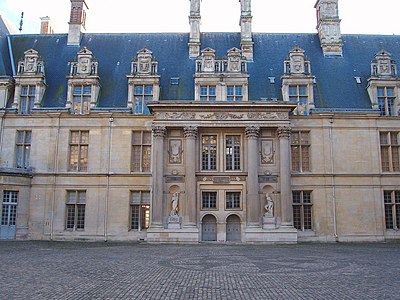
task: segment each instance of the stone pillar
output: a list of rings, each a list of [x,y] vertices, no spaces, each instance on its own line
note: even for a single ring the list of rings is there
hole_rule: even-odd
[[[282,226],[287,227],[292,227],[293,223],[292,216],[293,216],[291,200],[291,183],[290,160],[290,145],[289,141],[291,128],[289,127],[279,127],[278,132],[280,151],[280,182],[281,214]]]
[[[248,174],[247,179],[247,222],[248,226],[260,226],[260,208],[258,176],[259,156],[258,145],[259,127],[251,126],[250,127],[246,127],[245,132],[247,139],[248,148],[247,151],[247,170]]]
[[[196,141],[198,132],[197,127],[192,126],[184,127],[185,145],[185,191],[186,199],[184,215],[184,227],[196,227],[197,223],[196,219],[197,209],[197,202],[196,200],[197,196],[196,189],[196,179],[195,175],[196,169]]]
[[[153,136],[153,154],[152,169],[153,191],[153,200],[151,206],[151,227],[162,227],[163,208],[164,200],[163,202],[164,194],[164,140],[166,133],[166,128],[162,126],[156,126],[152,128]]]

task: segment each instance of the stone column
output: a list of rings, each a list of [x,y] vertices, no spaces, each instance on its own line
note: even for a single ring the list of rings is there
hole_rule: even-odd
[[[191,126],[184,127],[185,145],[185,189],[186,201],[184,215],[184,227],[196,227],[197,223],[196,216],[197,212],[196,189],[196,179],[195,175],[196,169],[196,141],[198,132],[197,127]]]
[[[151,207],[151,227],[162,227],[163,208],[164,200],[163,202],[164,194],[164,142],[164,138],[166,134],[166,128],[162,126],[156,126],[152,128],[153,136],[153,156],[152,169],[153,191],[153,199]]]
[[[259,158],[258,145],[259,127],[251,126],[250,127],[246,127],[245,132],[247,139],[248,148],[247,151],[247,170],[248,174],[247,179],[247,222],[248,226],[260,226],[260,214],[259,193],[258,174]]]
[[[293,227],[293,216],[291,200],[291,184],[290,159],[290,145],[289,141],[291,128],[289,127],[278,127],[278,133],[280,149],[280,180],[281,208],[281,212],[282,226],[289,227]]]

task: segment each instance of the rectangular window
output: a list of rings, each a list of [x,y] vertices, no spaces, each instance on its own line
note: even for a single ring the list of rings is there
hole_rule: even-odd
[[[399,136],[399,132],[381,132],[380,135],[381,157],[382,172],[400,172],[400,149]]]
[[[90,109],[90,105],[92,92],[92,88],[91,85],[74,85],[73,88],[73,113],[76,114],[85,114],[89,113]]]
[[[206,85],[204,86],[200,86],[200,100],[203,101],[216,101],[216,86],[210,85]]]
[[[139,231],[148,229],[150,221],[150,191],[131,191],[130,208],[130,229]]]
[[[377,101],[381,116],[394,116],[396,115],[395,106],[395,88],[393,87],[377,87],[377,97],[378,97]]]
[[[226,209],[240,209],[241,205],[241,192],[226,192]]]
[[[132,172],[151,172],[151,131],[133,131],[132,136]]]
[[[312,230],[312,209],[311,192],[307,191],[292,191],[293,205],[293,215],[294,227],[299,230],[303,231],[308,230]]]
[[[216,170],[217,168],[217,136],[215,135],[205,135],[203,136],[202,137],[202,170]]]
[[[69,171],[87,171],[88,161],[88,157],[89,135],[89,131],[71,131],[69,150]]]
[[[306,105],[308,102],[308,95],[307,86],[305,85],[289,85],[289,101],[297,102],[298,103],[302,105]]]
[[[76,191],[67,191],[66,217],[66,230],[83,230],[85,226],[85,213],[86,195],[86,191],[80,191],[74,190]]]
[[[31,131],[17,131],[16,153],[16,167],[18,168],[25,169],[29,169],[30,165],[30,156],[31,142],[31,138],[32,134]]]
[[[3,191],[2,206],[1,225],[8,226],[15,226],[16,224],[17,209],[18,197],[18,191]]]
[[[297,132],[293,132],[291,136],[291,147],[292,169],[293,172],[310,172],[310,136],[309,132],[301,131]]]
[[[226,170],[240,170],[241,168],[240,152],[241,150],[241,137],[238,135],[227,135],[226,138],[225,154],[226,158]]]
[[[234,85],[230,86],[227,86],[227,101],[242,101],[243,99],[243,95],[242,86],[239,86]]]
[[[134,113],[137,114],[149,114],[149,111],[147,107],[146,103],[153,100],[153,86],[151,85],[134,85]]]
[[[217,207],[217,192],[202,192],[202,209],[216,209]]]
[[[400,191],[384,191],[384,201],[385,215],[385,219],[386,229],[391,230],[399,230],[400,222]]]
[[[36,90],[36,86],[34,85],[22,85],[21,88],[20,100],[19,111],[20,114],[31,114],[32,112],[32,108],[34,107],[34,103]]]

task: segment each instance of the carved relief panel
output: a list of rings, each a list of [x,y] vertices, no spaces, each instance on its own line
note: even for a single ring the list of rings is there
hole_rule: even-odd
[[[273,140],[268,139],[263,139],[260,141],[261,145],[260,150],[261,160],[261,164],[274,164],[274,157],[275,151],[274,147]]]
[[[180,139],[170,139],[169,142],[169,151],[168,149],[169,157],[169,164],[182,164],[182,140]]]

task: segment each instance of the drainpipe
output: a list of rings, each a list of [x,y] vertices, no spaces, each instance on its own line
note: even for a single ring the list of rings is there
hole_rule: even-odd
[[[332,195],[333,213],[333,217],[334,233],[335,241],[337,242],[339,241],[337,227],[336,203],[336,199],[335,180],[334,157],[334,153],[333,132],[333,124],[334,120],[332,115],[329,120],[330,125],[329,130],[330,149],[330,153],[331,173]]]
[[[58,117],[58,121],[56,137],[55,146],[54,165],[53,186],[52,188],[53,192],[53,196],[51,208],[51,212],[50,231],[50,240],[53,240],[54,236],[53,237],[54,226],[54,222],[56,195],[56,181],[58,169],[58,159],[59,145],[60,125],[60,120],[61,114],[59,114]]]
[[[107,180],[106,185],[105,208],[104,219],[104,241],[107,242],[108,220],[108,208],[109,196],[110,176],[111,155],[111,147],[112,129],[112,125],[114,120],[112,116],[112,114],[109,118],[108,137],[108,146],[107,159],[106,176]]]

